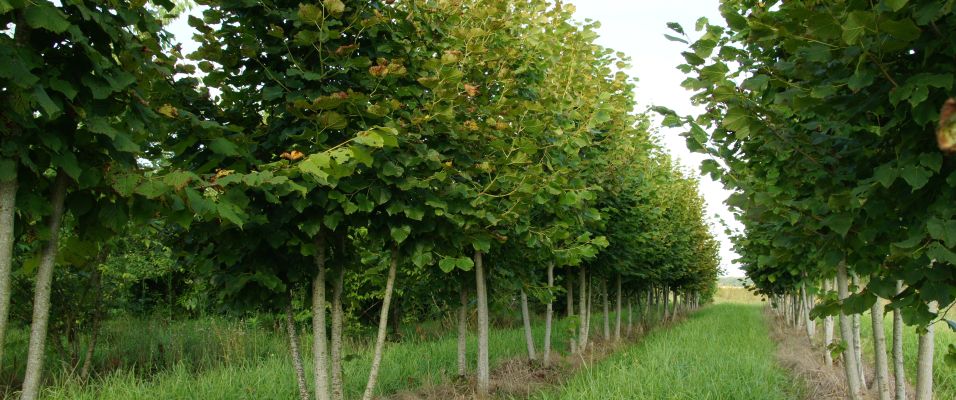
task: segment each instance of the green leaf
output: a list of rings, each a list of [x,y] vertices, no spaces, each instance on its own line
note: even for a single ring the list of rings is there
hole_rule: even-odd
[[[303,172],[314,176],[320,180],[324,180],[328,178],[329,174],[327,171],[331,165],[331,157],[325,153],[317,153],[308,157],[303,161],[297,164],[298,168]]]
[[[439,268],[445,273],[450,273],[457,267],[456,258],[447,257],[443,258],[439,261]]]
[[[240,228],[242,228],[244,224],[244,219],[240,216],[241,210],[237,206],[231,203],[223,201],[219,203],[217,207],[217,211],[220,217],[225,219],[231,222]]]
[[[930,171],[926,170],[926,169],[916,165],[908,165],[903,167],[900,173],[901,177],[911,186],[913,191],[920,189],[927,184],[931,175]]]
[[[323,4],[326,10],[331,14],[335,15],[342,14],[345,10],[345,4],[340,0],[323,0]]]
[[[148,180],[137,186],[134,192],[145,197],[148,199],[154,199],[159,197],[166,193],[169,188],[162,182],[158,180]]]
[[[222,137],[218,137],[213,139],[209,142],[208,147],[214,152],[221,155],[228,156],[235,156],[239,155],[238,151],[238,147],[233,143],[227,139]]]
[[[323,129],[327,129],[340,130],[346,128],[348,124],[346,117],[339,113],[332,111],[326,111],[321,114],[318,119],[319,126]]]
[[[50,98],[47,92],[40,86],[36,86],[33,93],[33,98],[36,102],[44,111],[48,118],[53,119],[57,117],[62,112],[62,108],[54,100]]]
[[[466,272],[471,270],[474,266],[474,263],[472,259],[468,257],[461,257],[456,259],[455,266],[459,269]]]
[[[390,228],[390,234],[393,239],[396,243],[401,244],[409,236],[411,231],[411,227],[407,225],[403,225],[396,228],[394,227]]]
[[[880,183],[884,188],[889,188],[899,175],[899,173],[897,169],[888,164],[885,164],[878,167],[874,170],[874,176]]]
[[[883,0],[883,2],[890,10],[894,12],[898,11],[904,7],[908,2],[908,0]]]
[[[839,214],[833,214],[829,216],[822,221],[823,225],[827,226],[842,237],[846,236],[853,222],[853,216],[846,213],[841,213]]]
[[[66,16],[63,12],[56,8],[48,5],[44,2],[43,4],[30,6],[25,9],[23,15],[28,25],[34,28],[44,29],[56,33],[64,33],[71,25]]]
[[[82,173],[82,170],[79,165],[79,161],[77,160],[76,155],[71,152],[65,152],[52,155],[54,164],[65,171],[68,175],[74,179],[78,179]]]

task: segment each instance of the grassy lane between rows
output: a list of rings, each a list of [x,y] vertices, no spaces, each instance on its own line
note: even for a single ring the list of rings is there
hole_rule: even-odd
[[[770,337],[761,312],[763,305],[723,303],[711,306],[692,315],[684,322],[670,329],[653,332],[641,342],[612,356],[599,364],[580,372],[556,390],[541,393],[536,398],[540,400],[568,399],[585,400],[633,399],[662,400],[754,400],[797,399],[803,397],[804,388],[775,362],[775,346]]]

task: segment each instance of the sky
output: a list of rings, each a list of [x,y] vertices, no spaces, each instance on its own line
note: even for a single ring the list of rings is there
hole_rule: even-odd
[[[668,40],[664,37],[664,33],[672,33],[665,25],[669,22],[678,22],[690,36],[694,37],[694,26],[699,17],[705,17],[712,23],[724,23],[718,11],[719,0],[572,0],[567,2],[576,6],[575,17],[582,21],[587,18],[600,22],[598,44],[625,53],[632,58],[632,66],[628,73],[639,80],[636,90],[639,111],[653,105],[665,106],[682,115],[688,115],[698,111],[689,100],[692,93],[679,85],[687,77],[675,67],[684,62],[681,52],[686,50],[685,44]],[[707,213],[711,218],[714,232],[721,244],[722,267],[728,276],[744,276],[743,271],[732,261],[738,258],[722,225],[717,222],[717,218],[723,219],[732,229],[741,230],[741,226],[723,203],[730,193],[722,185],[705,176],[700,176],[700,191],[707,203]],[[680,164],[693,173],[699,174],[699,166],[705,156],[687,151],[680,129],[660,128],[661,142]]]
[[[691,94],[679,85],[686,77],[675,67],[684,61],[680,53],[685,50],[686,45],[668,40],[663,35],[669,32],[666,22],[678,22],[693,37],[693,28],[697,19],[704,16],[714,23],[723,22],[718,11],[718,0],[573,0],[565,2],[576,6],[575,17],[581,21],[588,19],[600,21],[598,44],[628,54],[632,59],[632,66],[628,73],[639,80],[635,93],[639,112],[653,105],[665,106],[682,115],[689,115],[698,110],[689,101]],[[707,203],[707,215],[711,220],[712,230],[721,244],[722,267],[728,276],[741,276],[745,275],[733,261],[738,257],[733,251],[729,238],[718,220],[722,219],[733,229],[738,230],[742,228],[723,203],[730,193],[708,177],[700,176],[700,191]],[[685,169],[697,175],[703,155],[691,153],[686,149],[680,129],[660,128],[660,138],[663,145]],[[183,54],[189,54],[197,48],[197,44],[191,38],[194,30],[187,25],[185,15],[168,25],[169,29],[183,45]],[[194,8],[191,13],[198,16],[202,12]]]

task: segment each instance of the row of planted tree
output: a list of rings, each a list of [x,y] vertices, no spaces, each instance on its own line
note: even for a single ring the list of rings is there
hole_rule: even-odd
[[[0,136],[0,344],[10,308],[11,272],[34,281],[30,344],[21,398],[38,398],[48,326],[55,266],[92,270],[98,279],[103,260],[122,255],[124,239],[146,232],[164,243],[220,308],[277,312],[291,309],[298,299],[311,304],[315,397],[340,399],[344,296],[380,300],[373,361],[364,398],[373,397],[394,292],[404,293],[402,302],[425,302],[432,291],[459,292],[463,319],[473,286],[478,318],[477,394],[489,391],[488,338],[488,296],[518,292],[525,305],[528,292],[550,305],[561,291],[553,271],[565,271],[569,299],[575,274],[581,310],[590,310],[590,282],[613,285],[619,311],[623,296],[655,292],[695,306],[711,297],[718,269],[717,246],[706,224],[695,181],[677,169],[657,145],[645,116],[634,113],[633,84],[623,71],[629,65],[623,55],[595,45],[595,25],[572,22],[572,7],[543,0],[381,1],[199,1],[202,17],[188,16],[199,49],[185,57],[164,27],[177,8],[172,2],[0,1],[0,96]],[[579,323],[578,352],[586,348],[589,323]],[[545,336],[544,358],[550,353],[549,334]],[[489,276],[503,283],[488,290]],[[300,389],[307,387],[300,367]]]
[[[679,68],[689,75],[683,86],[696,92],[693,99],[706,110],[699,117],[682,117],[662,108],[666,125],[687,127],[687,147],[710,156],[703,169],[735,192],[727,201],[745,227],[734,243],[755,290],[773,298],[793,315],[807,315],[808,296],[819,299],[813,315],[840,316],[841,337],[833,349],[841,350],[851,399],[863,397],[858,335],[859,313],[872,309],[881,399],[888,399],[885,345],[881,336],[884,301],[890,301],[896,333],[906,324],[921,332],[916,396],[920,399],[932,398],[933,326],[944,325],[944,316],[956,297],[956,163],[946,155],[953,151],[953,101],[956,46],[946,34],[956,28],[952,2],[886,0],[831,2],[807,1],[726,1],[720,7],[726,25],[715,25],[702,18],[695,27],[701,35],[683,54],[687,62]],[[682,26],[672,25],[672,40],[688,43]],[[956,346],[951,346],[949,356],[956,360]]]

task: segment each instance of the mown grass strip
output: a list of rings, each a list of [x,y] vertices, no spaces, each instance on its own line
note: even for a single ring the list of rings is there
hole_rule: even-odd
[[[645,340],[574,376],[559,389],[542,393],[535,398],[542,400],[565,399],[586,400],[630,399],[667,400],[706,400],[710,399],[757,400],[793,399],[802,398],[803,387],[788,375],[774,360],[775,346],[768,334],[759,304],[749,305],[724,303],[712,306],[700,311],[673,328],[652,333]]]

